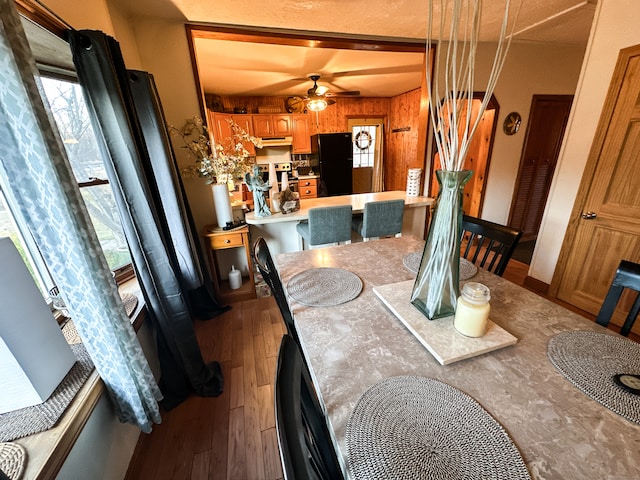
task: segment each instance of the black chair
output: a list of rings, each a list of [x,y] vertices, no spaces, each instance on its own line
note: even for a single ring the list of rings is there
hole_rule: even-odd
[[[314,387],[309,380],[310,376],[298,345],[290,335],[285,335],[282,340],[278,357],[275,387],[275,407],[276,427],[283,471],[285,480],[337,480],[344,479],[332,442],[324,415],[318,401]]]
[[[596,319],[596,323],[606,327],[609,323],[613,315],[620,298],[625,288],[640,292],[640,265],[626,260],[622,260],[619,265],[611,285]],[[624,323],[620,331],[620,335],[628,336],[640,310],[640,293],[636,293],[635,298]]]
[[[297,334],[293,317],[286,298],[286,294],[280,278],[278,274],[267,244],[263,237],[259,237],[254,244],[254,258],[260,272],[270,289],[275,299],[284,320],[287,331],[299,345],[299,339]]]
[[[502,276],[522,234],[519,230],[463,214],[462,227],[462,238],[467,242],[462,256],[478,266],[488,270],[497,275]]]

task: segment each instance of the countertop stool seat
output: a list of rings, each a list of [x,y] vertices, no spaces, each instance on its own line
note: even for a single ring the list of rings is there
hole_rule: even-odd
[[[369,202],[364,205],[364,210],[363,214],[354,216],[352,222],[352,229],[359,234],[365,242],[372,238],[384,237],[393,235],[397,237],[401,236],[405,203],[401,198],[396,200],[392,200]]]
[[[351,234],[352,208],[350,204],[345,206],[333,206],[329,207],[313,208],[309,210],[308,221],[299,222],[295,228],[306,244],[312,247],[329,244],[347,243],[351,243]]]

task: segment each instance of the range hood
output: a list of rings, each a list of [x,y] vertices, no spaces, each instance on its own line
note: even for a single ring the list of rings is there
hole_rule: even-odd
[[[284,136],[282,137],[277,137],[263,138],[261,139],[263,147],[282,146],[291,146],[293,140],[291,136]]]

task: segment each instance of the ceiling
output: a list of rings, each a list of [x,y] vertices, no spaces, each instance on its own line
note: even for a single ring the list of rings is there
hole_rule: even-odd
[[[358,89],[362,96],[392,96],[418,87],[421,82],[422,54],[315,48],[206,39],[197,39],[194,43],[201,83],[205,92],[223,95],[304,95],[313,83],[306,78],[312,73],[321,74],[319,84],[328,86],[331,93]],[[187,23],[246,26],[257,29],[292,30],[345,37],[388,37],[416,41],[425,38],[428,14],[428,0],[401,0],[393,2],[386,0],[236,0],[232,1],[176,0],[109,0],[131,16],[151,16]],[[586,46],[597,0],[523,0],[514,29],[514,42]],[[504,11],[504,1],[492,0],[483,2],[481,41],[495,41],[498,37]],[[512,8],[518,7],[519,0],[511,0]],[[440,16],[435,5],[434,16]],[[442,0],[433,0],[438,6]]]

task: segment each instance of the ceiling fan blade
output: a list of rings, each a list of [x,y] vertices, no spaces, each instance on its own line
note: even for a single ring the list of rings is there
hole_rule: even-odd
[[[331,99],[327,99],[327,105],[332,105],[336,103],[336,101]]]
[[[342,92],[335,92],[331,93],[331,92],[325,94],[325,96],[329,97],[346,96],[358,96],[360,95],[360,91],[344,91]]]

